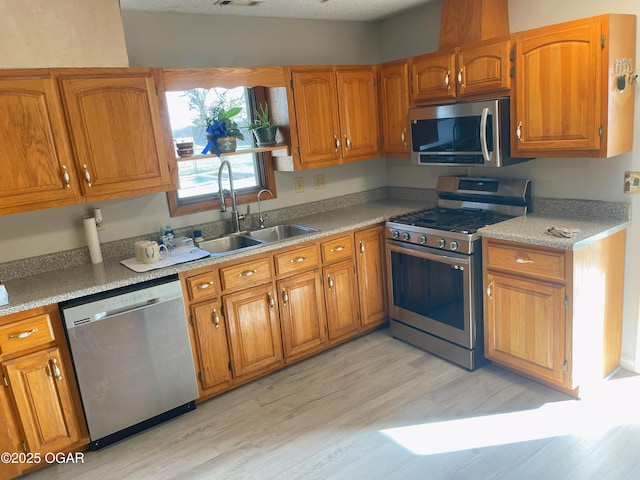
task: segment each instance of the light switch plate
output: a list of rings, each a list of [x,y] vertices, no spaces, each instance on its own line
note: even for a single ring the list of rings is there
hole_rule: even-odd
[[[640,172],[632,172],[626,171],[624,178],[624,193],[635,194],[640,192]]]
[[[296,193],[300,193],[304,192],[305,188],[304,187],[304,178],[302,177],[295,177],[295,189]]]
[[[314,187],[316,190],[321,189],[325,189],[326,187],[326,179],[325,175],[315,175],[314,178]]]

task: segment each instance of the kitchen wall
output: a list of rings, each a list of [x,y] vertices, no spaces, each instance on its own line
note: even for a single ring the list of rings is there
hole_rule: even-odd
[[[118,0],[66,0],[62,1],[42,0],[30,0],[10,1],[5,0],[0,3],[0,68],[51,67],[81,67],[89,65],[120,67],[129,66]]]
[[[640,301],[640,277],[634,269],[640,265],[640,251],[637,247],[640,243],[640,196],[623,194],[623,179],[625,170],[640,170],[640,88],[636,86],[635,147],[633,152],[608,159],[577,158],[573,159],[538,159],[501,169],[456,169],[461,173],[487,176],[529,178],[533,179],[533,194],[538,197],[590,199],[632,203],[632,224],[628,230],[627,237],[622,355],[624,367],[640,371],[640,324],[638,320]],[[620,13],[633,14],[640,17],[640,3],[636,0],[618,0],[611,2],[600,0],[539,0],[533,3],[527,0],[509,0],[510,31],[515,32],[566,21],[607,13]],[[382,23],[380,27],[381,62],[415,55],[415,45],[425,45],[425,51],[437,51],[437,37],[432,37],[439,28],[439,17],[433,15],[436,5],[428,5],[419,12],[413,12]],[[387,177],[389,185],[418,187],[426,185],[433,187],[440,172],[432,167],[413,167],[407,159],[387,159]],[[416,27],[417,18],[422,20],[422,29]],[[640,34],[636,50],[640,55]]]

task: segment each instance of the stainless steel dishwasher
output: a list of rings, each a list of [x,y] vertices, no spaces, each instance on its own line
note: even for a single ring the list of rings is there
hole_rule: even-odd
[[[194,409],[198,391],[180,282],[175,275],[62,303],[61,307],[76,375],[88,426],[91,443],[90,448],[95,450],[168,419]]]

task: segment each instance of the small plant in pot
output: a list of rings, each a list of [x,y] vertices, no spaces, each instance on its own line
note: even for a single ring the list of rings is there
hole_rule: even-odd
[[[260,104],[257,109],[254,110],[254,114],[253,121],[245,127],[247,131],[252,131],[259,146],[271,146],[276,144],[276,135],[278,126],[270,124],[268,104]]]

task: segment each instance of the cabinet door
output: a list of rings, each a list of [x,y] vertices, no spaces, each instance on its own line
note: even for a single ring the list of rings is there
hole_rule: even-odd
[[[486,275],[487,286],[485,300],[485,357],[534,377],[561,386],[570,386],[571,378],[567,344],[568,338],[566,330],[565,286],[519,277],[503,275],[491,271]]]
[[[388,307],[386,287],[386,274],[384,250],[384,231],[382,226],[377,226],[356,233],[356,246],[358,254],[356,258],[362,326],[365,328],[380,325],[386,322],[388,318]]]
[[[509,54],[511,45],[509,41],[497,42],[470,48],[461,48],[458,53],[458,69],[456,77],[456,81],[458,88],[458,96],[462,98],[485,93],[493,93],[508,92],[511,87],[510,67]]]
[[[79,190],[75,174],[70,146],[67,138],[61,104],[53,81],[50,77],[18,79],[10,78],[0,78],[0,144],[2,150],[2,173],[0,177],[0,214],[12,213],[39,208],[51,207],[75,203]]]
[[[357,300],[357,290],[354,264],[352,260],[346,260],[323,268],[329,336],[331,342],[338,341],[356,334],[360,328],[360,321]]]
[[[87,73],[76,76],[61,77],[60,81],[73,143],[76,155],[78,172],[83,179],[82,183],[84,194],[88,200],[111,198],[168,190],[170,186],[167,154],[161,124],[155,83],[151,70],[145,69],[126,73],[97,73],[91,76]]]
[[[283,356],[277,309],[272,284],[265,284],[223,297],[224,314],[228,323],[233,373],[235,378],[246,376],[255,376],[281,365]]]
[[[284,355],[287,360],[296,359],[310,354],[323,348],[326,341],[326,321],[323,302],[322,287],[318,270],[314,270],[302,273],[277,282],[277,290],[280,296],[280,315],[283,333],[283,339]]]
[[[375,79],[375,72],[372,66],[355,70],[337,68],[336,75],[341,134],[342,156],[345,161],[361,160],[376,157],[379,151],[378,134],[379,117],[378,112],[378,97]]]
[[[512,154],[519,156],[534,156],[537,151],[566,151],[561,155],[566,156],[568,151],[583,152],[600,149],[601,112],[603,107],[601,70],[602,66],[600,41],[601,24],[594,22],[571,28],[564,26],[553,26],[522,33],[515,45],[515,81],[512,105]]]
[[[429,54],[413,58],[411,71],[412,83],[413,87],[412,92],[414,103],[419,104],[425,104],[452,101],[456,99],[455,76],[456,56],[453,52],[449,54],[439,55]]]
[[[13,411],[8,398],[8,389],[2,388],[0,391],[0,452],[5,452],[16,453],[21,451],[17,425],[13,416]],[[0,478],[12,478],[17,476],[22,472],[19,463],[3,463],[0,469]]]
[[[227,339],[227,330],[221,310],[219,301],[216,299],[207,303],[196,305],[191,307],[198,359],[196,366],[202,396],[216,392],[229,386],[232,379],[230,357]]]
[[[395,156],[408,157],[410,153],[408,142],[408,122],[407,113],[409,106],[409,88],[408,65],[406,61],[383,64],[380,70],[380,97],[381,111],[382,141],[383,154],[387,156]]]
[[[80,440],[81,436],[77,415],[74,407],[68,382],[73,381],[73,376],[69,377],[69,373],[64,370],[58,348],[50,348],[43,351],[5,362],[4,366],[15,402],[16,409],[23,429],[27,446],[30,452],[43,454],[60,451]]]
[[[296,116],[300,153],[300,160],[302,168],[312,168],[338,164],[340,159],[340,137],[335,76],[332,68],[303,68],[292,69],[292,75]]]

